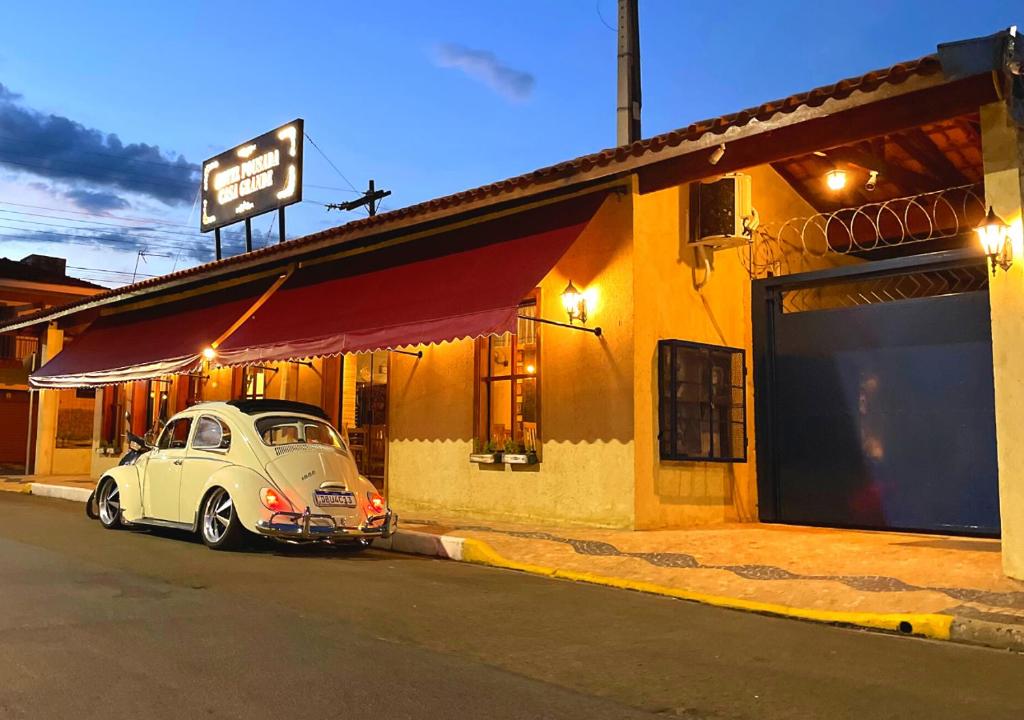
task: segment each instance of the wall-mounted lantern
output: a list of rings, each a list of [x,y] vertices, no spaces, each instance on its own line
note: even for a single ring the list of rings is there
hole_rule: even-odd
[[[571,279],[561,296],[563,305],[567,313],[570,326],[577,321],[581,324],[586,324],[587,317],[586,300],[583,294],[574,286]]]
[[[1005,271],[1009,269],[1013,262],[1013,247],[1009,227],[1005,221],[995,213],[993,207],[990,206],[986,217],[978,227],[977,232],[986,255],[990,260],[993,276],[995,276],[997,266]]]
[[[845,188],[847,181],[847,174],[845,170],[834,166],[825,176],[826,184],[829,189],[834,192],[837,192]]]
[[[602,337],[603,332],[601,327],[597,326],[592,328],[582,326],[586,324],[587,318],[587,301],[584,293],[578,290],[570,280],[561,296],[563,306],[568,316],[568,324],[531,315],[517,314],[518,319],[538,323],[580,331],[592,334],[598,337]],[[528,374],[534,374],[537,368],[529,364],[526,369]]]

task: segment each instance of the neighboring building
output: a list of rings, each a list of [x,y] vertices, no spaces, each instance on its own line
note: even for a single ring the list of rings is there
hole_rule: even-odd
[[[39,358],[39,337],[36,329],[26,328],[19,331],[0,334],[0,429],[0,472],[21,473],[30,465],[29,436],[32,429],[28,375]],[[0,323],[5,323],[100,292],[106,288],[67,275],[65,259],[41,255],[30,255],[19,261],[0,257]],[[87,397],[66,401],[61,426],[70,435],[69,442],[79,441],[87,447],[91,444],[93,401]],[[72,390],[65,394],[69,399],[77,393]]]
[[[127,409],[135,431],[144,431],[191,402],[244,396],[289,398],[320,404],[346,429],[362,471],[384,487],[399,510],[414,516],[442,515],[643,529],[755,520],[822,525],[1003,535],[1006,572],[1024,578],[1024,462],[1015,433],[1024,422],[1024,327],[1021,236],[1024,94],[1013,32],[941,47],[937,54],[513,178],[141,283],[7,325],[8,329],[47,326],[44,356],[51,361],[32,377],[37,388],[102,386],[93,451],[93,474],[115,461]],[[990,205],[1006,222],[994,255],[1010,268],[990,275],[975,232]],[[526,462],[484,463],[486,443],[507,444]],[[1017,248],[1015,264],[1001,252],[1004,234]],[[80,334],[57,358],[63,329]]]

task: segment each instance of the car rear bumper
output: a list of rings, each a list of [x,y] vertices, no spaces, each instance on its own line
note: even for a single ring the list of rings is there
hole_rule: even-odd
[[[357,526],[340,525],[335,517],[324,513],[311,513],[308,508],[303,513],[276,512],[267,520],[259,520],[256,524],[256,529],[260,534],[282,540],[303,541],[334,541],[385,538],[391,537],[397,527],[398,518],[390,508],[384,515],[368,517],[364,524]]]

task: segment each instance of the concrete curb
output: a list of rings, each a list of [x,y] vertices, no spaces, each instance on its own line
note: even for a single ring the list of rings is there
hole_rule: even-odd
[[[475,539],[447,536],[400,529],[388,541],[375,541],[374,546],[383,549],[521,571],[532,574],[660,595],[724,608],[843,626],[847,626],[1016,651],[1024,651],[1024,626],[997,623],[957,617],[942,613],[879,613],[834,611],[800,608],[702,593],[650,583],[512,561],[504,558],[485,542]]]
[[[373,547],[389,551],[462,561],[467,561],[464,555],[463,549],[467,540],[463,538],[410,531],[397,530],[390,538],[374,540]]]
[[[30,483],[29,485],[31,494],[40,496],[85,503],[91,494],[92,490],[84,488],[38,483]]]
[[[1024,626],[994,622],[980,619],[961,617],[954,617],[951,628],[950,639],[957,642],[1000,649],[1005,649],[1024,653]]]

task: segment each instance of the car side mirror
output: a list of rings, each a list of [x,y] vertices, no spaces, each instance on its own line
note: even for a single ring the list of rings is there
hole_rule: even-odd
[[[127,436],[129,449],[136,452],[144,452],[152,449],[152,446],[147,442],[145,438],[136,435],[128,431]]]

